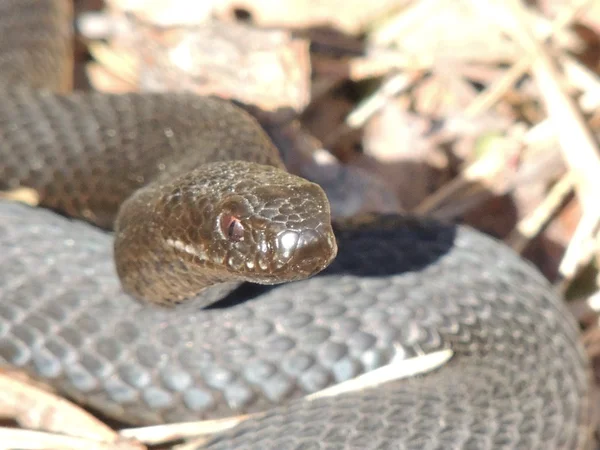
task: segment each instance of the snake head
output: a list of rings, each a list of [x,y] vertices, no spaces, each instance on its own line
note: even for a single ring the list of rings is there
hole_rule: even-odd
[[[330,222],[329,204],[321,188],[312,183],[300,179],[293,182],[273,183],[273,179],[264,184],[244,182],[242,195],[237,191],[217,205],[215,221],[217,233],[221,242],[219,254],[223,257],[222,262],[230,274],[236,274],[246,281],[268,284],[304,279],[317,273],[329,265],[337,253],[337,246]]]
[[[240,161],[209,163],[166,182],[161,180],[139,190],[122,205],[116,225],[115,256],[118,272],[125,290],[137,297],[161,303],[176,303],[193,296],[216,284],[243,281],[265,284],[274,284],[307,278],[326,268],[337,254],[337,245],[331,224],[329,203],[323,190],[315,184],[275,167]]]
[[[212,209],[217,260],[224,266],[230,275],[239,277],[245,281],[268,284],[304,279],[319,272],[329,265],[337,253],[337,246],[331,225],[329,202],[321,188],[317,185],[273,167],[239,162],[233,162],[237,172],[244,175],[229,181],[227,188],[221,190],[220,200]]]

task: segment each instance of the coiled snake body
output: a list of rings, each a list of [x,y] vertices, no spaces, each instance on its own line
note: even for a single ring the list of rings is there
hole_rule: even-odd
[[[119,218],[117,236],[144,230],[130,239],[122,268],[114,269],[112,233],[51,212],[6,201],[0,202],[0,364],[20,367],[52,383],[63,392],[111,416],[136,424],[230,416],[246,412],[266,411],[210,442],[208,448],[337,449],[583,449],[591,445],[587,362],[578,340],[578,328],[559,298],[536,270],[502,245],[468,228],[397,216],[347,224],[336,231],[338,257],[315,277],[276,286],[238,284],[249,279],[272,284],[274,273],[295,281],[320,271],[335,255],[326,202],[319,188],[284,172],[272,146],[252,119],[226,102],[183,94],[147,94],[112,96],[101,94],[55,94],[30,88],[63,89],[66,70],[56,62],[68,49],[67,2],[1,1],[0,5],[2,92],[0,96],[0,188],[35,187],[46,206],[111,228],[116,210],[127,196],[139,201],[126,218]],[[453,352],[449,362],[424,376],[386,382],[348,393],[308,400],[306,395],[380,367],[402,367],[405,360],[446,350]],[[202,300],[167,308],[143,304],[122,291],[161,302],[179,302],[193,290],[213,283],[218,287],[203,290]],[[158,244],[166,258],[144,255],[146,244]],[[205,237],[216,235],[230,247],[221,247]],[[180,261],[199,264],[201,276]],[[154,223],[156,210],[171,217]],[[220,296],[226,297],[212,307],[202,308]],[[151,181],[150,189],[130,194]],[[186,173],[203,176],[197,184]],[[299,275],[287,273],[290,267],[298,268]]]

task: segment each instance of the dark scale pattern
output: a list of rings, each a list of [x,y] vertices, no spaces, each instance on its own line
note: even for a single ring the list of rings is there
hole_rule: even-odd
[[[0,202],[0,360],[47,379],[74,398],[124,420],[145,423],[228,416],[244,412],[270,410],[261,420],[247,422],[213,443],[211,448],[252,449],[410,449],[485,448],[562,449],[585,448],[588,436],[588,374],[575,323],[540,275],[506,248],[470,230],[395,218],[374,229],[339,232],[340,253],[334,263],[318,277],[269,289],[249,287],[221,307],[198,312],[190,304],[169,312],[142,306],[122,294],[111,261],[111,237],[88,226],[19,205]],[[404,358],[452,347],[456,356],[440,371],[418,378],[389,383],[372,390],[308,402],[299,397],[388,363],[393,357]],[[293,400],[286,406],[270,409],[285,400]]]
[[[159,176],[166,177],[196,168],[201,162],[240,159],[277,166],[281,164],[276,150],[251,116],[223,100],[183,94],[131,94],[127,95],[79,94],[63,96],[23,88],[3,93],[0,105],[0,129],[2,133],[3,162],[0,166],[0,190],[26,186],[37,189],[44,205],[75,217],[82,217],[106,228],[111,228],[117,208],[133,191]]]
[[[18,85],[25,85],[40,88],[47,88],[62,92],[71,90],[72,64],[69,60],[72,55],[72,25],[69,19],[72,7],[71,2],[63,0],[48,1],[32,0],[1,0],[0,5],[0,27],[2,40],[0,42],[0,88],[6,87],[11,89]]]

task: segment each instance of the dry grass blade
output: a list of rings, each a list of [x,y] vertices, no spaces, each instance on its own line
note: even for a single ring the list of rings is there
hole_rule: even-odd
[[[538,235],[541,230],[548,222],[572,190],[574,182],[571,172],[567,174],[557,182],[542,202],[532,213],[521,220],[506,241],[509,246],[519,253],[522,252],[531,239]]]
[[[377,45],[386,45],[400,38],[406,29],[410,29],[420,22],[428,20],[431,14],[442,0],[420,0],[422,1],[413,2],[409,7],[402,11],[387,23],[381,26],[376,30],[370,34],[370,38],[373,43]],[[425,59],[428,55],[423,55]]]
[[[0,427],[0,450],[5,450],[21,448],[24,449],[52,449],[75,450],[141,450],[145,448],[139,444],[128,442],[99,442],[88,439],[51,433]]]
[[[567,95],[562,76],[558,70],[555,62],[547,50],[530,32],[524,7],[519,0],[511,0],[509,4],[517,22],[516,26],[507,28],[533,58],[532,73],[538,85],[550,119],[555,128],[564,159],[574,176],[578,196],[583,208],[584,214],[559,268],[560,273],[567,281],[573,278],[578,269],[589,262],[593,254],[590,244],[593,240],[600,221],[600,210],[597,199],[600,188],[600,156],[596,142],[575,102]]]
[[[250,415],[243,415],[229,418],[191,422],[178,423],[125,429],[121,430],[119,434],[123,437],[137,440],[145,443],[149,445],[156,445],[165,443],[171,441],[206,435],[212,435],[232,428],[250,417]]]
[[[60,397],[19,379],[13,375],[0,373],[0,406],[1,416],[15,420],[25,427],[89,439],[94,441],[110,443],[119,441],[119,436],[109,427],[83,409]]]
[[[405,90],[409,88],[422,73],[420,72],[414,72],[412,73],[401,73],[393,76],[384,82],[375,93],[367,98],[352,111],[346,118],[346,124],[352,128],[360,128],[378,111],[393,97]]]
[[[389,382],[417,375],[421,375],[439,368],[453,356],[453,351],[447,349],[404,360],[400,360],[381,367],[344,382],[332,386],[305,397],[309,400],[340,395],[345,393],[357,391],[374,387]]]
[[[562,65],[564,69],[566,77],[571,84],[582,91],[582,95],[579,101],[581,108],[586,112],[592,112],[600,106],[600,79],[597,74],[593,73],[585,66],[568,55],[564,55],[560,59]]]
[[[19,188],[14,190],[8,191],[0,191],[0,199],[4,199],[23,203],[32,206],[37,206],[39,203],[39,194],[32,189],[28,188]]]
[[[533,61],[531,71],[538,85],[550,119],[554,125],[563,154],[564,159],[576,176],[577,191],[584,208],[597,208],[597,195],[600,190],[600,160],[597,144],[587,126],[578,107],[565,91],[562,78],[553,59],[543,45],[531,34],[525,9],[520,0],[512,0],[506,4],[510,6],[512,15],[518,22],[512,26],[504,23],[507,30],[524,48],[530,55]]]
[[[600,231],[600,208],[596,208],[585,211],[568,246],[559,268],[559,271],[565,280],[562,289],[564,290],[568,284],[575,276],[582,267],[590,262],[594,255],[598,250],[594,245],[597,235]]]
[[[473,117],[494,105],[509,88],[514,85],[516,81],[526,73],[532,62],[531,55],[527,55],[519,61],[502,77],[497,81],[486,88],[465,111],[466,117]],[[552,26],[545,35],[541,36],[543,40],[551,37],[555,33],[571,24],[584,10],[591,2],[591,0],[581,0],[570,8],[567,9],[552,22]]]
[[[136,86],[138,81],[138,76],[139,70],[138,65],[134,57],[123,52],[117,52],[107,45],[96,42],[91,42],[88,47],[90,53],[98,64],[106,70],[110,69],[111,75],[121,80],[125,83],[131,86]]]

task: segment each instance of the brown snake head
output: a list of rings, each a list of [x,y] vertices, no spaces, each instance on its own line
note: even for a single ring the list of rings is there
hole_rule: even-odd
[[[328,266],[338,252],[331,224],[329,203],[322,189],[314,184],[274,167],[239,161],[209,163],[166,182],[158,181],[134,193],[122,206],[116,223],[115,258],[118,273],[125,290],[136,297],[159,303],[176,303],[200,293],[203,289],[218,283],[247,281],[264,284],[272,284],[303,279],[315,274]]]

